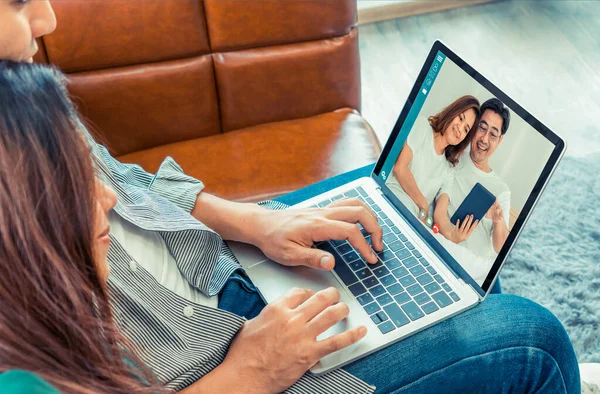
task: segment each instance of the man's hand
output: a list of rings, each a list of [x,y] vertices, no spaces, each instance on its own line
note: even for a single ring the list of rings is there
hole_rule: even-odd
[[[261,215],[257,222],[255,245],[259,247],[267,257],[283,265],[292,266],[303,265],[324,270],[331,270],[334,266],[335,262],[332,255],[326,252],[311,247],[313,243],[328,240],[346,240],[369,262],[374,264],[378,261],[377,257],[356,224],[360,223],[371,236],[371,243],[374,249],[380,252],[383,248],[382,237],[382,231],[373,212],[357,198],[336,200],[325,208],[293,209],[277,211],[270,211]]]
[[[314,294],[310,289],[293,289],[269,305],[255,318],[246,322],[232,343],[225,359],[220,367],[235,371],[231,376],[235,376],[245,393],[278,393],[284,391],[294,383],[322,357],[353,344],[364,337],[367,331],[365,326],[356,327],[318,342],[316,337],[346,317],[349,312],[348,305],[338,302],[341,294],[334,288],[329,288]]]
[[[451,239],[454,243],[458,244],[468,239],[477,226],[480,220],[473,221],[473,215],[467,215],[467,217],[463,220],[462,225],[460,220],[458,220],[454,229],[451,234]]]
[[[509,234],[509,230],[504,220],[503,211],[497,199],[496,201],[489,210],[486,215],[487,218],[491,219],[493,223],[492,236],[492,241],[495,253],[499,253],[503,246]]]
[[[504,220],[503,215],[503,211],[498,201],[496,199],[496,201],[488,211],[486,214],[487,218],[492,220],[494,224],[496,224]]]

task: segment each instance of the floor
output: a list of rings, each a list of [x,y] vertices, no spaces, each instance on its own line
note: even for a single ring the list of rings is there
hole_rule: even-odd
[[[467,7],[360,26],[359,37],[362,71],[362,114],[372,124],[381,142],[386,141],[433,41],[440,39],[521,105],[568,142],[567,155],[582,157],[600,150],[600,65],[600,11],[600,1],[522,1],[514,0]]]

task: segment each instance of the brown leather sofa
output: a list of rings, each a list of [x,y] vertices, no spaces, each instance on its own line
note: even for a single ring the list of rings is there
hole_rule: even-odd
[[[203,181],[208,192],[233,200],[255,201],[274,197],[329,177],[375,161],[381,147],[372,130],[360,115],[360,73],[355,0],[109,0],[62,0],[53,2],[58,21],[58,30],[39,41],[41,49],[35,61],[53,63],[70,76],[69,89],[91,129],[120,161],[139,164],[154,173],[165,156],[172,156],[187,173]]]

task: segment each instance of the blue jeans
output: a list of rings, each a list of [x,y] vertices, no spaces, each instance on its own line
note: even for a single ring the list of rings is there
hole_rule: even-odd
[[[472,393],[501,392],[580,393],[579,371],[575,354],[568,335],[557,318],[541,306],[521,297],[501,294],[492,294],[480,305],[346,366],[345,370],[368,383],[377,387],[377,393]],[[250,319],[258,315],[265,305],[248,277],[241,270],[232,275],[220,293],[219,308]],[[293,204],[301,193],[295,192],[279,199],[283,202]],[[309,187],[309,192],[316,194],[335,187],[335,185],[319,191],[320,183]]]

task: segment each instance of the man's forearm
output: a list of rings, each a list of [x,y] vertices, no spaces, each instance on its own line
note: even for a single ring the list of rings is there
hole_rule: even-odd
[[[238,203],[225,200],[203,192],[198,195],[194,208],[190,214],[194,217],[216,232],[225,240],[239,241],[256,245],[256,241],[259,237],[257,224],[264,215],[268,214],[269,210],[252,203]]]
[[[507,238],[509,233],[508,227],[506,225],[504,220],[502,220],[493,224],[492,239],[495,252],[499,253]]]
[[[454,242],[452,238],[452,232],[454,228],[447,215],[444,216],[446,217],[438,221],[437,222],[439,229],[439,231],[445,238]]]

